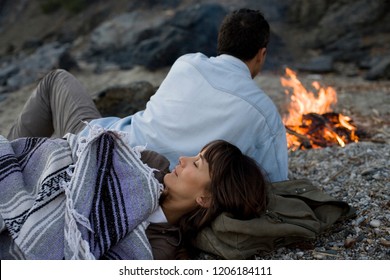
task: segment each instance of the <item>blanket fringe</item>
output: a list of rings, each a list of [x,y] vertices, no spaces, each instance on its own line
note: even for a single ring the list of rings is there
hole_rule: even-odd
[[[65,218],[65,222],[67,226],[64,233],[66,242],[72,255],[65,255],[66,259],[76,260],[77,259],[94,260],[95,259],[94,255],[90,252],[90,248],[88,242],[83,239],[80,231],[78,228],[78,224],[82,225],[91,231],[92,231],[90,224],[87,218],[77,212],[74,208],[71,191],[68,183],[62,181],[60,185],[64,188],[66,197]]]

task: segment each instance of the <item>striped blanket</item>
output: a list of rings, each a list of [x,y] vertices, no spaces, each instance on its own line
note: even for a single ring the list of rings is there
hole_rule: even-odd
[[[22,138],[10,142],[0,135],[0,259],[153,259],[151,248],[144,231],[148,225],[145,221],[157,207],[162,185],[153,177],[153,170],[140,161],[140,150],[126,145],[123,135],[110,131],[94,130],[90,136],[82,139],[70,134],[63,139],[31,138]]]

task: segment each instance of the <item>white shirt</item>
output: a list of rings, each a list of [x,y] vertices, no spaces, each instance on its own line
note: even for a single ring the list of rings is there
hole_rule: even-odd
[[[129,132],[130,146],[147,145],[147,149],[155,151],[167,157],[172,168],[177,164],[179,156],[186,155],[191,156],[197,154],[206,143],[218,139],[224,139],[239,147],[243,152],[252,157],[259,163],[271,181],[287,180],[288,168],[288,161],[286,135],[286,131],[276,107],[272,101],[258,86],[251,77],[250,71],[246,64],[233,56],[223,55],[209,58],[200,53],[183,55],[174,63],[165,79],[147,104],[146,109],[131,116],[121,119],[114,117],[98,119],[91,122],[92,125],[96,123],[106,128],[121,130]]]
[[[160,205],[148,218],[147,221],[150,223],[166,223],[168,222],[166,217]]]

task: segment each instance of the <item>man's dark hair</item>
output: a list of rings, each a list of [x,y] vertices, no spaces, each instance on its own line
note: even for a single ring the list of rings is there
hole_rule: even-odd
[[[260,48],[266,48],[268,44],[270,32],[270,28],[268,23],[261,12],[257,10],[241,9],[233,12],[225,17],[220,28],[218,38],[218,54],[226,54],[234,56],[244,61],[250,60],[256,55]]]

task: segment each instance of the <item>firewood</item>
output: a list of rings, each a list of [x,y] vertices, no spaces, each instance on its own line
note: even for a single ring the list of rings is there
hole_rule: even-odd
[[[300,134],[286,126],[286,129],[287,133],[288,133],[295,136],[300,139],[300,140],[302,144],[305,148],[309,148],[311,147],[311,143],[309,138],[307,136]]]

